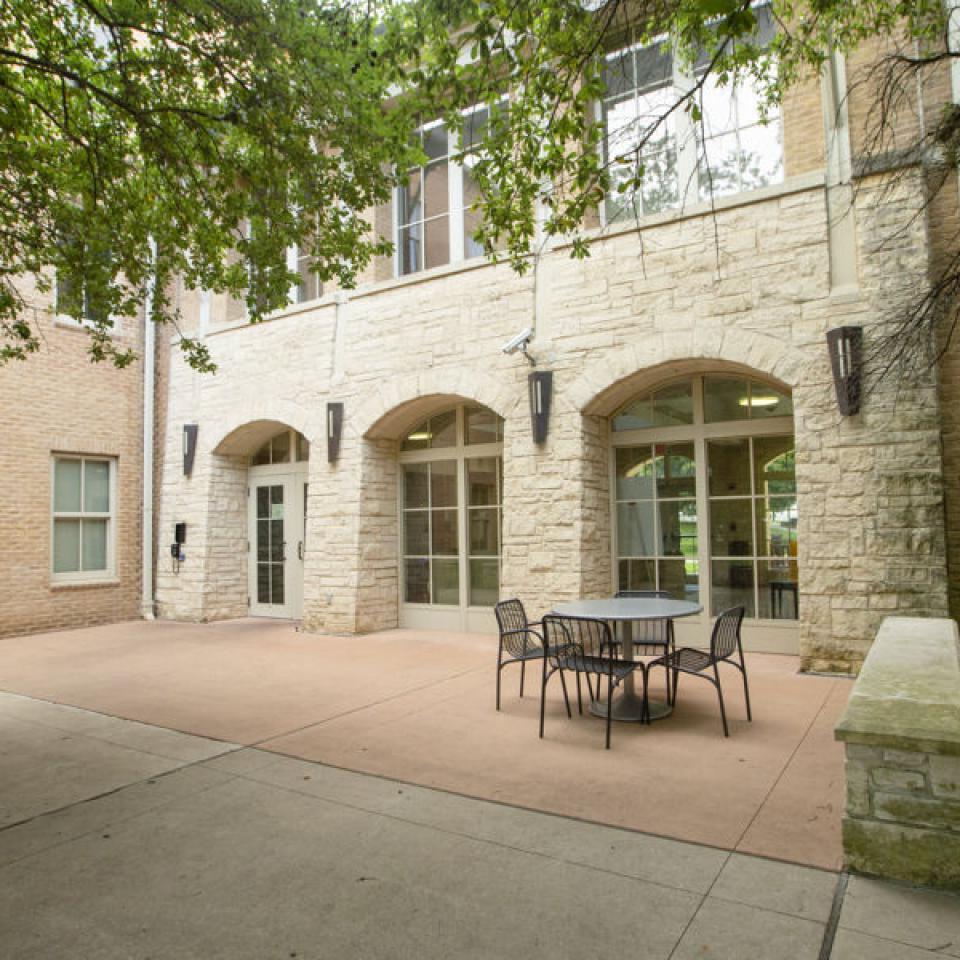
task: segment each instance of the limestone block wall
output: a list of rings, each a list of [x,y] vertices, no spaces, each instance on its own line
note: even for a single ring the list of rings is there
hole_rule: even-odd
[[[848,868],[921,884],[960,888],[960,642],[955,622],[947,620],[892,617],[884,621],[835,733],[845,743],[847,800],[843,826],[845,856]]]
[[[505,418],[502,593],[520,595],[537,612],[562,599],[612,590],[608,417],[630,396],[670,376],[705,370],[747,371],[788,386],[794,393],[799,508],[801,648],[808,669],[856,670],[883,616],[890,611],[942,614],[946,608],[942,473],[934,383],[903,389],[893,382],[873,386],[858,417],[842,419],[836,410],[824,332],[841,323],[862,323],[869,343],[880,334],[896,306],[927,283],[927,237],[918,184],[905,181],[893,192],[862,183],[855,203],[859,289],[832,291],[824,190],[820,175],[809,175],[682,216],[652,218],[644,229],[599,236],[587,261],[571,260],[564,246],[542,253],[530,274],[519,278],[505,266],[473,263],[375,284],[286,311],[265,323],[214,332],[207,341],[220,369],[214,377],[198,377],[175,362],[170,375],[167,458],[160,511],[163,531],[177,519],[193,523],[188,560],[179,574],[162,573],[158,597],[164,615],[203,618],[228,615],[245,596],[245,560],[229,555],[246,515],[232,498],[260,423],[295,427],[311,441],[304,621],[309,628],[342,633],[395,625],[398,613],[397,453],[399,438],[429,413],[466,401],[483,404]],[[549,438],[540,448],[531,443],[526,362],[500,353],[502,343],[528,325],[536,329],[530,348],[539,368],[554,371],[554,399]],[[332,399],[345,403],[344,444],[337,464],[325,462],[324,405]],[[175,450],[184,422],[200,423],[200,446],[193,478],[182,478]]]

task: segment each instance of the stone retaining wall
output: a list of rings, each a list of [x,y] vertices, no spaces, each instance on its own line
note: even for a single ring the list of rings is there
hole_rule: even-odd
[[[960,646],[956,622],[943,619],[888,618],[883,624],[856,683],[847,709],[835,732],[846,744],[847,805],[843,825],[845,857],[849,869],[929,885],[960,889]]]

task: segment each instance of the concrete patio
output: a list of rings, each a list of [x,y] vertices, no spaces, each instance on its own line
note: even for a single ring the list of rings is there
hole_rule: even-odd
[[[602,750],[602,723],[586,716],[568,721],[556,696],[550,702],[546,741],[536,739],[535,697],[518,701],[512,677],[502,715],[492,710],[491,642],[478,637],[435,637],[394,632],[354,641],[303,635],[287,624],[247,621],[213,626],[138,623],[0,641],[0,705],[0,954],[5,958],[330,958],[569,957],[640,950],[646,959],[918,960],[960,955],[960,899],[781,861],[836,861],[840,769],[828,732],[847,690],[845,681],[797,677],[790,658],[751,657],[756,722],[736,721],[729,742],[722,739],[712,702],[690,685],[678,715],[649,729],[617,726],[612,751]],[[603,923],[597,922],[597,903],[611,905]]]
[[[538,676],[535,668],[527,674],[527,697],[518,698],[519,667],[506,668],[502,712],[494,711],[496,638],[391,631],[355,639],[302,634],[289,622],[246,620],[206,625],[137,622],[0,641],[0,689],[199,736],[471,796],[722,848],[831,869],[841,866],[840,822],[843,800],[842,751],[831,733],[851,688],[848,680],[798,675],[795,658],[769,655],[748,656],[755,722],[746,723],[738,675],[731,669],[727,689],[732,736],[723,739],[714,689],[700,680],[685,678],[676,715],[650,726],[615,725],[611,751],[603,750],[603,722],[587,715],[566,719],[558,680],[549,685],[545,740],[538,740]]]

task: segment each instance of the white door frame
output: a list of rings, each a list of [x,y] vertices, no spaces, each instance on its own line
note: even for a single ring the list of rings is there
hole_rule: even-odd
[[[251,616],[297,619],[302,618],[305,544],[304,539],[304,487],[308,478],[308,465],[306,461],[250,467],[248,477],[248,605]],[[265,604],[257,601],[257,486],[283,486],[284,560],[284,604]]]

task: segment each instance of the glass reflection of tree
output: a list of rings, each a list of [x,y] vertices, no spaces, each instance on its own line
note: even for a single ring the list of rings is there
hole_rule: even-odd
[[[677,153],[668,136],[664,136],[646,145],[655,148],[648,153],[642,153],[636,163],[618,165],[611,170],[611,184],[615,207],[611,219],[618,220],[661,212],[677,206],[679,201]],[[629,184],[623,191],[618,193],[621,184]],[[640,189],[636,190],[636,181],[640,182]]]
[[[792,572],[795,555],[795,535],[798,516],[795,489],[795,449],[791,447],[768,461],[763,468],[765,513],[768,518],[768,553],[771,558],[771,568]]]

